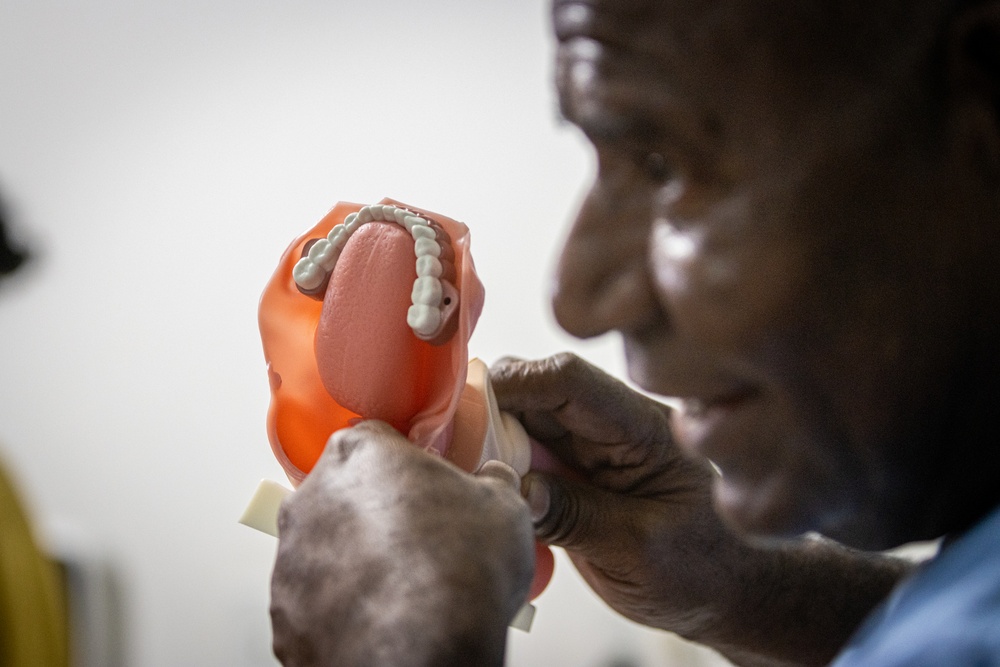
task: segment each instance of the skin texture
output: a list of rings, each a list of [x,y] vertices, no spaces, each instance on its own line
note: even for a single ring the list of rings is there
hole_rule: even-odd
[[[317,226],[291,243],[260,300],[260,324],[272,393],[268,424],[273,450],[294,482],[305,481],[282,512],[279,553],[272,579],[274,653],[287,665],[364,665],[499,664],[502,660],[506,625],[523,602],[542,593],[553,572],[553,557],[549,548],[533,539],[525,503],[517,492],[525,464],[517,471],[496,459],[481,465],[489,409],[485,392],[470,405],[459,399],[470,396],[466,382],[467,343],[483,304],[483,290],[472,264],[468,228],[456,221],[410,207],[432,221],[446,267],[441,277],[462,289],[451,305],[453,327],[443,327],[432,343],[416,337],[406,321],[415,277],[413,237],[397,222],[368,222],[356,230],[344,247],[331,275],[321,288],[303,291],[293,277],[292,266],[309,251],[311,239],[321,238],[361,206],[339,203]],[[404,442],[411,453],[395,451]]]
[[[533,568],[533,535],[528,509],[515,488],[516,475],[501,467],[477,478],[460,472],[444,460],[420,450],[384,422],[367,421],[354,428],[339,430],[331,439],[313,471],[285,503],[279,516],[279,548],[272,583],[272,617],[275,655],[287,666],[326,665],[374,666],[502,665],[506,627],[528,594]],[[453,512],[454,503],[491,508],[488,513]]]
[[[997,112],[1000,95],[1000,11],[993,2],[952,3],[939,0],[805,3],[771,0],[556,0],[557,82],[563,114],[595,145],[599,174],[564,242],[552,299],[559,324],[580,338],[616,331],[622,336],[631,379],[648,391],[685,400],[678,413],[631,391],[573,357],[500,364],[492,374],[500,407],[519,413],[529,433],[563,465],[562,471],[530,474],[523,487],[539,536],[566,548],[588,583],[614,608],[631,618],[705,642],[744,665],[826,664],[858,623],[907,570],[900,562],[812,538],[762,542],[754,536],[793,536],[813,529],[863,549],[881,548],[916,539],[959,534],[1000,502],[1000,451],[993,414],[1000,398],[998,244],[1000,157]],[[415,612],[407,626],[423,632],[438,627]],[[450,544],[466,560],[477,552]]]
[[[990,441],[995,431],[967,434],[977,407],[996,396],[995,320],[983,306],[997,295],[989,267],[998,249],[989,237],[996,214],[995,171],[968,152],[971,110],[944,99],[948,33],[939,3],[842,3],[822,9],[800,3],[699,1],[606,3],[556,1],[554,15],[559,44],[557,81],[564,115],[584,131],[598,152],[599,174],[564,244],[553,303],[562,328],[582,337],[620,331],[631,378],[648,391],[691,400],[673,419],[677,441],[688,453],[713,459],[724,474],[715,481],[718,507],[735,526],[751,533],[793,535],[809,528],[862,547],[880,548],[963,529],[996,503],[998,460]],[[886,38],[871,43],[855,24]]]
[[[709,645],[742,665],[826,664],[874,604],[884,596],[908,568],[898,560],[867,555],[814,539],[781,544],[751,544],[729,531],[712,508],[711,485],[716,473],[703,461],[688,459],[675,447],[670,429],[671,409],[632,390],[574,355],[563,354],[539,361],[506,360],[493,367],[491,377],[501,407],[519,416],[531,436],[555,456],[565,471],[556,474],[530,473],[522,482],[540,538],[564,548],[587,583],[616,611],[639,623],[668,630]]]

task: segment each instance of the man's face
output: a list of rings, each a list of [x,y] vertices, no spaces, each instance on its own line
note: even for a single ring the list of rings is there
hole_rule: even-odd
[[[673,424],[677,442],[687,451],[710,458],[721,470],[715,496],[723,515],[748,532],[780,535],[815,529],[858,545],[885,546],[937,529],[914,521],[935,499],[935,471],[946,464],[939,443],[949,427],[940,397],[954,394],[968,321],[963,304],[961,231],[951,220],[944,152],[933,140],[940,105],[932,104],[923,61],[934,35],[920,32],[920,10],[875,19],[803,3],[752,1],[555,0],[554,15],[559,44],[557,81],[563,113],[594,143],[600,170],[562,252],[554,299],[557,318],[569,332],[586,337],[614,329],[622,333],[630,377],[648,391],[686,399]]]

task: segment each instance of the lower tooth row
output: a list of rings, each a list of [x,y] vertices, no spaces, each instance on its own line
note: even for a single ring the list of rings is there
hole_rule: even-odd
[[[425,305],[419,304],[415,304],[408,309],[407,318],[407,323],[414,332],[424,336],[430,336],[440,327],[442,315],[440,309]]]
[[[428,277],[418,277],[414,283],[413,289],[411,295],[411,300],[414,305],[424,305],[437,307],[441,304],[442,296],[442,290],[441,281],[437,278],[426,276]]]
[[[430,225],[429,221],[404,209],[390,205],[371,205],[350,214],[330,231],[326,238],[317,240],[293,268],[293,280],[303,291],[310,292],[318,289],[332,272],[347,241],[356,229],[366,223],[376,221],[395,222],[409,231],[414,240],[417,276],[411,296],[412,304],[407,313],[407,324],[420,336],[430,336],[440,327],[442,316],[442,289],[440,278],[443,272],[443,266],[439,258],[442,252],[435,230]]]

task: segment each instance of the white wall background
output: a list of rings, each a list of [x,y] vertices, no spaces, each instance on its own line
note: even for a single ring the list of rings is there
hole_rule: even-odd
[[[256,300],[285,246],[339,200],[374,202],[386,195],[467,221],[488,300],[470,351],[488,361],[507,353],[530,357],[573,348],[620,375],[621,365],[615,340],[583,344],[561,335],[548,315],[547,284],[558,243],[592,168],[590,154],[573,131],[558,125],[550,84],[551,54],[546,3],[535,0],[472,2],[465,0],[197,0],[3,0],[0,4],[0,191],[18,235],[36,251],[36,262],[0,291],[0,454],[17,473],[32,510],[48,525],[70,526],[92,551],[114,564],[124,588],[126,664],[151,667],[273,665],[266,608],[274,541],[235,523],[259,477],[282,478],[263,433],[268,390],[256,326]],[[510,665],[606,665],[616,656],[630,659],[619,664],[695,664],[659,634],[641,631],[605,610],[562,561],[530,635],[511,634]]]

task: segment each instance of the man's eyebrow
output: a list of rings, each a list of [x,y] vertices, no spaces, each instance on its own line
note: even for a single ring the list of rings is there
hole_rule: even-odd
[[[615,110],[595,107],[584,109],[563,107],[561,111],[564,121],[576,125],[593,144],[623,150],[651,154],[669,155],[668,161],[683,160],[688,169],[711,175],[718,182],[728,181],[731,177],[718,171],[723,148],[720,137],[713,137],[693,128],[693,132],[685,132],[683,127],[691,125],[691,121],[679,115],[675,116],[664,110],[663,114],[657,114],[650,110]]]

